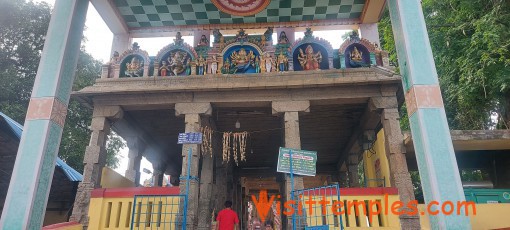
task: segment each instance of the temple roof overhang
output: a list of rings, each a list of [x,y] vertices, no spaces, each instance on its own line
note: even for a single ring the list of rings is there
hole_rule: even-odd
[[[140,36],[150,36],[146,33],[170,33],[178,31],[190,31],[220,29],[252,29],[272,27],[319,27],[344,26],[348,28],[363,23],[378,23],[386,3],[385,0],[376,1],[366,0],[254,0],[241,1],[235,0],[108,0],[90,0],[108,26],[114,34],[124,34],[128,33]]]
[[[510,150],[510,130],[451,130],[450,132],[454,148],[457,151],[478,151],[501,150]],[[406,148],[408,154],[414,155],[414,151],[413,138],[410,132],[404,132],[404,144]]]

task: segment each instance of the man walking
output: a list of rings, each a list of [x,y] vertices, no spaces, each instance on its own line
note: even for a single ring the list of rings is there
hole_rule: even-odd
[[[218,214],[217,218],[217,222],[216,226],[218,226],[216,230],[233,230],[235,229],[240,230],[239,224],[239,220],[237,215],[232,209],[232,202],[230,201],[226,201],[224,205],[225,205],[225,209],[221,210]]]

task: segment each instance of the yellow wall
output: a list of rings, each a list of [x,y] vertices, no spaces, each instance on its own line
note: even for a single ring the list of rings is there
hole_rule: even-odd
[[[180,198],[179,196],[169,197],[157,197],[147,198],[149,199],[137,200],[136,208],[138,215],[132,215],[133,205],[133,197],[119,198],[91,198],[89,209],[89,229],[102,230],[100,229],[121,230],[129,230],[133,216],[136,229],[177,229],[175,224],[179,207]],[[161,212],[164,212],[168,214],[157,215]],[[145,214],[151,213],[150,217]],[[147,208],[152,206],[152,209]]]
[[[134,183],[128,179],[111,169],[107,167],[103,167],[101,181],[101,187],[104,188],[115,188],[132,187],[136,187]]]
[[[348,210],[346,215],[342,215],[342,220],[344,228],[349,229],[373,228],[382,229],[400,229],[400,225],[399,216],[391,214],[385,215],[384,210],[381,210],[381,215],[372,215],[372,222],[369,227],[369,216],[361,209],[359,204],[356,208],[353,206],[342,207],[342,210]],[[309,209],[305,207],[307,217],[306,220],[307,226],[314,226],[329,225],[331,229],[339,229],[337,224],[340,221],[334,219],[339,217],[333,214],[333,206],[328,205],[326,209],[326,213],[322,213],[319,202],[325,198],[322,196],[313,196],[311,197],[316,202],[317,206],[314,206],[310,216]],[[341,198],[345,205],[354,201],[363,202],[368,205],[370,201],[377,201],[381,202],[381,205],[384,205],[384,195],[347,196],[343,195]],[[399,200],[398,195],[388,195],[388,203],[391,204]],[[333,204],[338,198],[337,196],[325,196],[329,204]],[[309,198],[305,197],[302,200],[304,206]],[[328,218],[322,219],[317,217],[322,215]],[[357,208],[359,213],[357,216],[355,209]]]
[[[363,158],[364,163],[365,175],[366,179],[380,179],[385,178],[386,187],[390,187],[390,174],[388,161],[386,156],[385,147],[384,131],[382,128],[377,134],[377,139],[373,146],[373,150],[375,150],[375,154],[369,151],[365,151]],[[367,187],[382,187],[384,182],[380,181],[375,181],[367,180]],[[377,163],[378,167],[375,167]]]
[[[470,215],[472,229],[477,230],[495,229],[504,228],[510,228],[510,216],[509,218],[510,210],[510,204],[476,204],[476,215]],[[429,218],[428,214],[420,217],[420,220],[422,229],[430,229]],[[421,203],[418,207],[420,211],[426,211],[426,206]]]

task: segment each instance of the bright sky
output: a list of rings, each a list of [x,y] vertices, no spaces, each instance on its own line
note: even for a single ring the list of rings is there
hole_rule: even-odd
[[[89,7],[87,15],[86,28],[84,35],[86,38],[84,45],[86,52],[90,53],[93,57],[104,62],[108,61],[110,58],[110,52],[112,43],[113,35],[92,4],[89,3]],[[155,56],[161,48],[173,42],[173,38],[165,37],[159,37],[157,38],[137,38],[133,39],[134,42],[138,42],[142,49],[147,51],[150,56]],[[329,41],[334,48],[339,48],[343,40],[339,37],[348,31],[342,30],[338,30],[336,31],[315,31],[313,36],[321,37]],[[127,158],[128,148],[123,148],[120,153],[120,166],[115,170],[120,174],[124,175],[127,168]],[[143,157],[141,164],[141,177],[140,182],[142,182],[146,179],[150,178],[150,174],[144,173],[142,169],[146,168],[152,171],[152,165]],[[193,36],[183,36],[184,41],[189,44],[193,44]],[[56,0],[33,0],[36,2],[46,2],[52,6],[53,6]],[[304,37],[304,32],[298,32],[294,35],[296,39]],[[276,32],[273,36],[273,40],[276,41]]]

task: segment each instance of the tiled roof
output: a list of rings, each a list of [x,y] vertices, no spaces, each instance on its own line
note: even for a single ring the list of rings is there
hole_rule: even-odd
[[[82,181],[83,177],[81,174],[74,169],[68,165],[61,159],[58,156],[56,162],[56,167],[57,167],[61,168],[70,181],[76,182],[78,181]],[[7,124],[14,135],[19,139],[20,141],[23,130],[23,126],[18,123],[6,115],[1,112],[0,111],[0,116]]]

